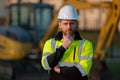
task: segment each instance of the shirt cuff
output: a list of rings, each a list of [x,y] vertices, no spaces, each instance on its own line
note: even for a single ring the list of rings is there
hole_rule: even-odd
[[[60,45],[59,50],[64,53],[66,50],[62,45],[61,47]]]

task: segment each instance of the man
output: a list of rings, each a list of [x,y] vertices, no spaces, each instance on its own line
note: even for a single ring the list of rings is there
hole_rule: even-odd
[[[83,40],[77,31],[78,21],[78,15],[76,10],[73,6],[69,5],[65,5],[65,6],[61,8],[58,15],[59,23],[59,27],[61,30],[54,38],[47,40],[44,46],[42,58],[41,62],[44,69],[49,71],[50,79],[48,80],[88,80],[88,75],[90,71],[92,64],[93,50],[92,43],[84,38]]]

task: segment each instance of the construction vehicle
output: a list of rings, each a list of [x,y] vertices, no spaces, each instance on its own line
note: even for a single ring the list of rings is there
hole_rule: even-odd
[[[40,40],[44,35],[50,23],[53,16],[53,6],[49,5],[50,4],[36,3],[14,3],[16,4],[12,4],[8,7],[9,11],[8,23],[8,26],[1,26],[0,29],[0,63],[3,68],[2,67],[3,72],[2,73],[9,76],[7,77],[10,78],[16,78],[14,77],[15,73],[14,64],[19,63],[31,63],[32,60],[32,63],[36,61],[39,61],[39,57],[40,55],[38,54],[40,51],[38,47],[39,42]],[[0,73],[1,75],[1,71]]]
[[[53,16],[53,7],[51,5],[40,3],[25,3],[19,4],[19,3],[17,4],[13,4],[11,5],[9,11],[10,9],[10,13],[9,24],[11,26],[18,26],[24,29],[31,34],[33,41],[34,48],[37,50],[33,50],[34,51],[38,50],[35,48],[38,48],[38,44],[40,39],[44,36],[44,34],[47,30],[48,26],[52,20],[51,20]]]
[[[19,55],[18,57],[16,53],[10,53],[12,54],[11,56],[8,52],[4,52],[7,53],[6,55],[2,54],[0,54],[0,59],[7,60],[7,59],[10,60],[8,59],[18,60],[24,57],[29,53],[30,50],[31,52],[31,48],[38,48],[38,44],[40,39],[41,38],[45,35],[44,34],[47,30],[48,26],[50,23],[53,16],[53,6],[47,4],[39,3],[16,3],[14,4],[13,4],[8,7],[9,9],[9,13],[8,26],[2,27],[1,25],[0,29],[1,31],[0,33],[3,40],[0,41],[1,47],[6,49],[7,45],[5,44],[13,44],[7,48],[11,49],[9,48],[16,45],[20,47],[18,48],[23,47],[23,53],[24,51],[23,56],[21,55],[22,53],[18,54]],[[26,44],[24,43],[29,43],[31,44],[21,45],[19,44]],[[3,37],[7,38],[9,39],[3,39]],[[7,41],[5,42],[3,44],[3,41]],[[17,51],[19,52],[19,48]],[[9,58],[7,57],[5,56],[9,56]],[[24,52],[25,49],[26,52]],[[10,39],[12,38],[13,40]],[[19,42],[17,43],[14,42]],[[3,50],[6,51],[8,50]],[[20,29],[20,33],[19,31]],[[19,43],[20,42],[22,43]]]
[[[108,9],[106,16],[107,14],[106,22],[102,27],[100,31],[100,35],[98,39],[98,40],[94,53],[94,59],[93,66],[91,72],[89,76],[89,80],[99,80],[103,79],[106,75],[109,75],[107,74],[106,74],[108,70],[106,64],[105,65],[105,60],[107,56],[106,57],[107,53],[107,49],[109,48],[114,36],[116,31],[117,25],[120,15],[120,1],[118,0],[112,0],[112,2],[106,2],[94,3],[90,3],[82,1],[83,2],[76,0],[65,0],[63,5],[60,6],[62,6],[66,4],[69,4],[73,6],[77,9],[79,10],[82,9],[87,9],[100,8],[104,8]],[[50,38],[55,32],[56,34],[57,24],[57,13],[58,13],[57,11],[53,18],[50,25],[49,25],[48,29],[46,28],[44,29],[47,29],[43,36],[39,38],[39,48],[42,53],[43,46],[46,40]],[[30,50],[31,52],[31,46],[30,48],[26,47],[28,48],[28,52],[26,53],[25,51],[25,55],[24,57],[28,54]],[[17,58],[14,60],[18,59],[23,59],[23,57],[19,58]],[[26,50],[26,49],[21,46],[22,48],[22,50]],[[26,29],[28,30],[25,26],[24,29],[25,27],[25,31]],[[17,24],[15,23],[10,23],[13,24]],[[29,26],[29,30],[31,30],[30,28]],[[3,46],[0,48],[4,48]],[[13,57],[10,58],[13,59],[15,57],[11,58]],[[3,59],[7,59],[9,58],[5,58]],[[19,46],[21,45],[19,44],[18,44]],[[20,49],[19,53],[21,51]],[[20,21],[19,19],[18,22]],[[19,24],[18,27],[20,24],[19,22]],[[14,46],[16,45],[15,43]],[[37,20],[39,20],[38,18]],[[25,21],[27,21],[26,19]],[[3,41],[5,41],[4,39]],[[13,52],[12,50],[11,52]],[[105,76],[103,75],[105,74]],[[28,20],[29,22],[29,19]]]

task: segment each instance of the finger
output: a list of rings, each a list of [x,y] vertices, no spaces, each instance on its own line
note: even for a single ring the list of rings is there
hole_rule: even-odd
[[[67,38],[71,41],[74,39],[69,35],[67,35]]]

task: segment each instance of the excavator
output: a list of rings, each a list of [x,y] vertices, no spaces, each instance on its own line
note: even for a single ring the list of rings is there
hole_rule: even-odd
[[[0,70],[3,70],[1,71],[0,72],[0,76],[3,74],[7,75],[4,77],[8,76],[8,79],[15,79],[15,68],[17,63],[23,64],[23,68],[25,63],[35,65],[31,63],[40,63],[38,54],[40,50],[39,51],[38,45],[40,40],[43,36],[46,31],[46,30],[52,19],[53,15],[53,6],[49,5],[50,4],[40,3],[22,3],[18,2],[20,3],[15,3],[8,6],[9,11],[9,15],[6,20],[7,23],[6,26],[0,26]]]
[[[47,28],[50,23],[51,20],[53,16],[53,6],[49,5],[50,4],[36,3],[17,3],[13,4],[8,7],[9,11],[8,26],[9,27],[0,27],[3,29],[0,29],[2,34],[1,37],[5,37],[9,39],[5,39],[1,38],[3,41],[1,41],[1,47],[6,47],[3,53],[6,53],[6,55],[2,54],[0,56],[1,59],[5,59],[11,60],[9,59],[17,60],[21,59],[27,55],[27,54],[31,52],[31,48],[33,52],[36,51],[32,48],[37,48],[39,40],[43,37],[43,35],[46,31]],[[8,52],[12,50],[13,50],[13,53],[10,53]],[[4,41],[6,41],[4,45],[4,42],[2,46],[2,42]],[[7,44],[11,44],[10,46],[6,45]],[[43,23],[46,22],[45,24]],[[10,50],[7,50],[8,49]]]
[[[27,11],[25,7],[23,9],[25,11],[22,11],[18,10],[18,15],[20,15],[21,14],[21,16],[18,16],[13,13],[12,12],[15,12],[16,8],[22,9],[21,8],[23,8],[19,6],[22,4],[17,4],[20,5],[12,8],[11,6],[11,16],[10,20],[10,24],[8,24],[12,27],[0,27],[0,50],[0,59],[3,60],[20,60],[22,59],[33,52],[40,52],[41,55],[43,47],[43,46],[46,40],[53,36],[54,35],[58,29],[57,28],[57,16],[58,12],[57,10],[52,18],[52,14],[54,13],[47,11],[45,7],[45,12],[45,14],[43,10],[44,10],[42,7],[41,9],[40,7],[41,11],[35,9],[37,7],[32,6],[32,9],[30,9],[28,13],[34,12],[34,13],[27,15],[26,14],[22,14],[20,13],[26,11]],[[110,76],[105,60],[107,56],[107,51],[110,47],[113,39],[116,32],[117,26],[119,20],[120,14],[120,0],[113,0],[110,2],[99,2],[95,3],[82,1],[74,0],[65,0],[61,7],[66,4],[69,4],[73,6],[78,10],[83,9],[104,8],[107,8],[106,21],[101,28],[97,43],[95,47],[93,60],[93,64],[92,69],[89,75],[89,80],[104,80],[105,78]],[[30,28],[30,25],[35,25],[36,26],[35,28],[32,26]],[[41,30],[37,32],[32,31],[33,30]],[[45,21],[44,17],[48,17],[47,18]],[[48,12],[49,14],[51,13],[51,15],[48,16]],[[36,45],[40,48],[35,47],[35,45]],[[25,18],[26,16],[30,16],[26,18]],[[42,27],[45,25],[47,27]],[[38,32],[40,32],[38,37]],[[23,19],[23,22],[20,20]],[[33,38],[33,37],[37,37],[38,38]],[[33,19],[32,21],[29,19]],[[12,15],[13,15],[14,15],[13,18]],[[27,22],[27,24],[24,23]],[[29,8],[31,7],[30,5]],[[52,12],[52,7],[51,10]],[[39,14],[42,13],[44,14]],[[49,23],[44,23],[47,22]],[[39,42],[39,45],[37,45],[38,44]],[[36,11],[32,11],[34,10]],[[13,23],[12,21],[13,19]],[[43,23],[42,21],[43,19]],[[35,13],[36,12],[36,15]]]

